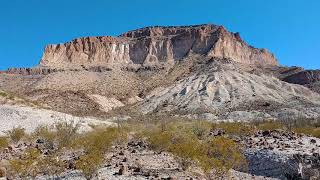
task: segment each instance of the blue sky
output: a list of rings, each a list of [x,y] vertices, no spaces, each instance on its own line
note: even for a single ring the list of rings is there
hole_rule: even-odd
[[[313,69],[320,68],[320,0],[314,0],[157,0],[121,0],[115,1],[109,0],[12,0],[0,0],[0,69],[11,67],[28,67],[36,65],[41,58],[43,50],[46,44],[59,43],[83,36],[117,35],[126,31],[150,25],[184,25],[210,23],[224,25],[229,31],[240,32],[242,38],[255,47],[266,48],[273,52],[283,65],[295,65]]]

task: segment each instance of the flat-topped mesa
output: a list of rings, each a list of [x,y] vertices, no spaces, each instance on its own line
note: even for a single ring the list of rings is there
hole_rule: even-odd
[[[257,49],[250,46],[241,39],[239,33],[234,33],[228,32],[224,27],[208,24],[203,25],[187,26],[176,26],[164,27],[160,26],[148,27],[128,32],[116,37],[105,36],[97,37],[91,37],[79,38],[67,43],[47,46],[40,63],[41,66],[54,67],[74,67],[83,65],[88,66],[124,66],[132,64],[147,66],[168,65],[172,65],[176,62],[192,54],[199,54],[214,57],[229,58],[241,63],[265,65],[279,65],[273,54],[264,49]]]

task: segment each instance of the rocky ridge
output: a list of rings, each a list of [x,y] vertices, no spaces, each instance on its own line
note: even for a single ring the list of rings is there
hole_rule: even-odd
[[[39,66],[48,67],[78,67],[82,65],[89,66],[108,66],[112,67],[135,66],[158,66],[162,65],[167,66],[172,66],[176,62],[192,54],[206,55],[212,57],[230,58],[238,62],[249,64],[274,65],[279,65],[273,54],[269,53],[266,49],[257,49],[250,46],[241,39],[239,33],[234,33],[228,32],[224,27],[208,24],[203,25],[163,27],[159,26],[153,27],[149,27],[127,32],[117,37],[104,36],[98,37],[91,37],[79,38],[67,43],[54,45],[48,45],[45,50]]]

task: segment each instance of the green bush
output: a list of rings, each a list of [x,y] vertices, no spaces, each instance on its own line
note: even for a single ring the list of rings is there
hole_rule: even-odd
[[[104,154],[110,149],[113,144],[122,144],[127,142],[128,135],[126,129],[122,128],[106,127],[108,128],[97,128],[92,131],[83,134],[73,142],[73,148],[80,148],[85,150],[85,154],[82,155],[76,163],[76,168],[82,171],[86,178],[91,179],[95,173],[102,163],[104,159]]]
[[[33,134],[32,133],[33,138],[39,139],[39,138],[44,140],[49,146],[53,147],[54,144],[56,139],[56,135],[57,133],[53,130],[47,126],[41,126],[37,127]]]
[[[57,154],[53,154],[45,156],[41,155],[40,151],[38,149],[34,148],[28,148],[21,157],[14,159],[13,159],[9,161],[10,165],[10,171],[13,176],[18,176],[23,179],[26,178],[35,177],[40,174],[44,174],[52,176],[56,176],[62,173],[65,169],[65,164],[60,158],[59,159]]]
[[[8,147],[8,141],[6,137],[0,137],[0,150],[2,150],[7,147]]]
[[[123,143],[127,142],[127,133],[124,131],[118,129],[118,128],[109,127],[107,128],[98,128],[93,131],[88,132],[84,134],[76,141],[74,142],[78,143],[74,146],[79,146],[79,145],[89,152],[105,152],[111,147],[113,143]]]
[[[239,169],[244,168],[247,164],[245,158],[245,157],[241,152],[241,147],[231,139],[224,137],[216,137],[210,140],[209,140],[207,144],[205,149],[207,154],[207,161],[209,162],[203,161],[204,162],[210,164],[208,165],[202,165],[205,167],[210,168],[210,166],[217,167],[218,170],[223,170],[223,171],[231,169]]]
[[[47,174],[45,175],[54,176],[52,177],[57,176],[64,172],[66,165],[66,164],[60,157],[59,159],[59,154],[49,154],[51,155],[41,156],[42,157],[38,158],[36,164],[37,162],[38,173]]]
[[[91,179],[96,172],[97,170],[103,162],[103,154],[101,154],[101,152],[90,151],[88,154],[85,154],[81,156],[80,157],[76,162],[76,169],[80,170],[87,179]]]
[[[226,134],[233,135],[242,136],[246,136],[252,134],[254,131],[254,127],[251,125],[246,123],[234,122],[220,122],[222,123],[214,124],[214,128],[220,128],[224,130],[225,130]]]
[[[298,128],[293,128],[293,131],[297,133],[308,135],[315,137],[320,138],[320,128],[310,127],[300,127]]]
[[[63,122],[55,124],[54,128],[56,136],[56,140],[58,144],[59,148],[68,147],[72,144],[72,143],[77,137],[78,136],[79,124],[75,124],[74,122]]]
[[[15,174],[13,175],[17,175],[22,178],[30,177],[35,177],[39,172],[39,168],[37,165],[37,161],[40,156],[40,152],[36,149],[34,148],[30,148],[25,151],[25,153],[19,158],[10,160],[9,162],[10,164],[10,170]]]
[[[7,93],[6,93],[2,91],[0,91],[0,95],[1,97],[5,97],[8,96]]]
[[[19,142],[22,138],[26,136],[25,129],[20,127],[15,127],[17,128],[14,128],[11,130],[5,132],[10,139],[15,143]]]
[[[192,122],[187,122],[184,124],[180,122],[172,122],[167,124],[167,129],[163,132],[161,126],[154,125],[151,129],[150,127],[143,132],[143,136],[147,138],[151,148],[157,151],[167,151],[179,157],[182,166],[185,170],[190,166],[192,162],[198,163],[199,166],[206,172],[208,172],[214,168],[220,172],[224,172],[232,168],[238,168],[246,164],[244,156],[241,152],[240,146],[230,139],[225,137],[221,137],[213,138],[205,136],[213,124],[206,124],[199,126],[199,124]],[[239,132],[232,129],[232,132]],[[201,127],[200,134],[199,132],[200,126]],[[236,126],[230,126],[233,128]]]
[[[281,122],[277,121],[265,121],[260,123],[259,123],[256,125],[257,129],[264,130],[272,130],[281,129],[285,129],[285,127]]]

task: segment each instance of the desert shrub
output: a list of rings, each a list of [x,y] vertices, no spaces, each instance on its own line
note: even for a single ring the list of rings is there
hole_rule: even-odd
[[[71,146],[79,135],[78,133],[79,125],[80,124],[76,124],[72,121],[70,122],[60,122],[55,124],[51,127],[45,126],[40,126],[36,129],[32,135],[34,139],[35,138],[43,139],[46,143],[48,145],[52,147],[55,143],[57,145],[59,149],[66,147],[67,148],[71,147]]]
[[[235,122],[220,122],[222,123],[215,124],[214,127],[216,128],[220,128],[224,130],[225,130],[226,134],[233,135],[241,136],[245,136],[253,133],[254,129],[253,126],[245,123]]]
[[[191,132],[196,136],[197,136],[198,139],[205,139],[207,135],[208,135],[210,131],[214,126],[214,124],[206,121],[196,121],[192,123],[191,124]]]
[[[283,129],[285,128],[283,124],[281,122],[277,121],[263,121],[265,122],[261,122],[256,125],[257,129],[262,130],[270,130]]]
[[[16,143],[20,141],[22,138],[26,136],[25,129],[21,127],[18,127],[14,128],[11,130],[5,132],[8,137],[14,142]]]
[[[217,168],[215,169],[226,171],[224,170],[234,169],[238,169],[243,168],[246,166],[246,162],[245,157],[241,152],[241,147],[231,139],[224,137],[216,137],[210,140],[209,140],[207,144],[205,149],[208,157],[207,160],[201,161],[204,163],[203,168],[204,166],[207,170],[212,166]]]
[[[103,161],[103,154],[102,154],[99,152],[92,151],[87,154],[82,155],[76,162],[76,168],[82,172],[84,176],[88,179],[91,179],[92,177],[96,172],[102,163]]]
[[[105,152],[111,147],[113,143],[118,143],[116,144],[128,142],[127,141],[127,132],[121,129],[116,128],[112,127],[109,127],[105,128],[98,128],[93,131],[85,133],[76,141],[74,142],[79,142],[78,145],[74,145],[76,146],[80,146],[79,145],[89,152]]]
[[[0,150],[2,150],[7,147],[8,147],[8,141],[6,137],[0,137]]]
[[[240,147],[234,142],[230,139],[225,137],[213,138],[208,137],[204,138],[203,134],[211,128],[211,124],[207,124],[203,125],[199,134],[199,130],[193,131],[193,129],[199,129],[199,126],[191,122],[187,122],[184,124],[180,122],[176,122],[172,123],[168,123],[166,131],[162,131],[161,126],[155,126],[152,128],[148,127],[143,134],[147,139],[151,148],[157,151],[166,151],[170,152],[178,157],[183,168],[186,169],[190,166],[192,162],[198,163],[199,166],[206,172],[207,172],[214,168],[221,172],[225,172],[231,168],[237,168],[241,165],[245,164],[245,159],[241,151]]]
[[[59,147],[60,148],[64,147],[68,147],[73,143],[71,142],[75,140],[78,134],[79,126],[80,128],[79,124],[75,124],[72,120],[71,122],[63,122],[55,124],[54,128],[56,136],[56,140]]]
[[[8,94],[2,91],[0,91],[0,96],[2,97],[6,97],[7,95]]]
[[[56,132],[52,130],[52,129],[47,126],[40,126],[36,128],[33,134],[32,133],[33,138],[37,138],[38,140],[38,138],[42,139],[51,147],[53,147],[55,142],[56,136]]]
[[[165,151],[167,151],[172,143],[173,134],[170,132],[166,132],[155,131],[151,132],[148,132],[144,135],[148,137],[148,140],[150,144],[150,147],[155,150],[160,152]],[[158,134],[158,135],[156,134],[157,132]]]
[[[90,179],[95,173],[102,163],[104,159],[104,153],[110,149],[113,144],[121,144],[127,142],[127,136],[128,138],[127,130],[123,128],[107,127],[105,128],[97,128],[92,131],[85,133],[78,138],[75,142],[73,146],[75,148],[84,148],[85,152],[76,162],[76,168],[82,171],[86,178]]]
[[[50,155],[44,156],[37,159],[37,168],[39,169],[38,173],[42,173],[53,177],[59,175],[63,172],[64,172],[66,164],[64,161],[57,157],[60,155],[56,154],[52,154]]]
[[[297,133],[308,135],[315,137],[320,138],[320,128],[312,127],[296,127],[298,128],[293,128],[293,131]]]
[[[39,170],[37,165],[37,161],[40,155],[40,153],[37,149],[33,148],[30,148],[25,151],[25,153],[19,158],[8,161],[10,162],[10,169],[14,174],[19,176],[23,178],[29,176],[34,177],[38,174]]]
[[[181,164],[183,169],[186,169],[191,165],[192,161],[197,161],[201,162],[203,155],[204,157],[203,151],[204,145],[194,136],[188,136],[184,134],[180,134],[172,136],[171,143],[169,146],[167,151],[168,151],[181,158],[180,160],[180,164]],[[200,166],[203,168],[202,164],[200,162]]]
[[[20,158],[13,159],[9,161],[10,165],[10,170],[12,175],[15,176],[17,175],[23,179],[29,177],[35,177],[40,174],[45,174],[50,176],[54,176],[58,175],[64,171],[65,169],[65,164],[60,158],[59,159],[57,154],[48,155],[46,156],[42,156],[40,151],[38,149],[34,148],[28,148]]]

